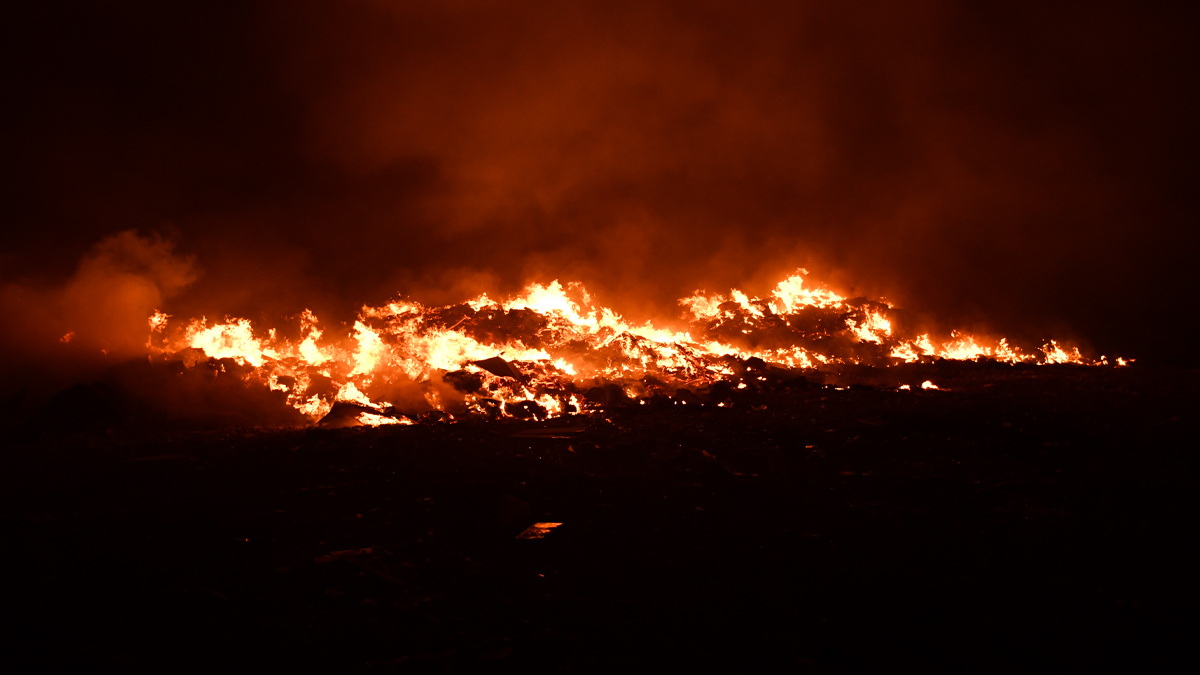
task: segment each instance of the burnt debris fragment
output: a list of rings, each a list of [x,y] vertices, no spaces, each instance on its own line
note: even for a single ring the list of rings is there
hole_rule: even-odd
[[[471,364],[480,368],[499,377],[510,377],[519,380],[525,379],[521,372],[516,369],[511,363],[498,356],[487,359],[471,362]]]

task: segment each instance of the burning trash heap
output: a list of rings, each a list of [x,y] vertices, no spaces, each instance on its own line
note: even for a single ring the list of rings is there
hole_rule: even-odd
[[[684,333],[628,323],[609,308],[595,306],[581,284],[530,284],[521,295],[498,302],[484,295],[460,304],[430,308],[404,299],[361,310],[350,334],[331,337],[309,310],[299,317],[300,339],[287,340],[273,329],[259,333],[246,318],[211,324],[202,318],[172,325],[171,317],[158,311],[149,319],[151,360],[180,361],[185,368],[203,367],[229,372],[277,392],[308,420],[346,426],[414,423],[418,420],[450,421],[468,415],[543,419],[585,412],[616,400],[687,405],[722,389],[752,386],[767,372],[796,379],[815,369],[854,364],[880,367],[941,359],[966,360],[990,359],[1006,363],[1103,365],[1107,360],[1087,361],[1076,348],[1066,349],[1052,340],[1035,353],[1023,353],[1003,339],[993,342],[956,333],[941,345],[905,327],[905,314],[884,302],[844,298],[828,290],[805,288],[804,269],[780,282],[766,300],[734,290],[727,296],[700,292],[680,300],[689,327]]]

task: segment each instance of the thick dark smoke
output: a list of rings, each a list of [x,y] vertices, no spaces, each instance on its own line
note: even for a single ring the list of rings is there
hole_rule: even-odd
[[[638,319],[677,316],[675,299],[698,288],[766,292],[780,276],[802,265],[844,294],[878,296],[950,326],[982,328],[1017,339],[1076,338],[1100,353],[1193,363],[1197,207],[1193,190],[1198,143],[1197,48],[1189,15],[1112,3],[1024,3],[380,2],[32,3],[6,16],[2,247],[6,350],[24,365],[61,357],[58,331],[76,330],[86,348],[129,353],[144,339],[146,309],[159,308],[177,316],[243,316],[268,325],[308,307],[328,322],[347,321],[361,305],[402,293],[433,303],[516,289],[531,280],[582,280],[598,299]],[[31,368],[9,366],[4,376],[28,378]]]

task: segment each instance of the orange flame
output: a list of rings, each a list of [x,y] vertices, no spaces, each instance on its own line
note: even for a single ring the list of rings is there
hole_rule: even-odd
[[[572,300],[561,283],[531,284],[521,294],[498,302],[484,294],[457,306],[431,307],[401,299],[379,307],[364,306],[350,331],[331,341],[311,311],[300,314],[300,339],[294,344],[274,333],[258,334],[248,319],[230,319],[210,326],[204,317],[187,323],[174,343],[163,337],[167,355],[189,348],[201,350],[210,358],[235,360],[272,389],[286,393],[289,404],[314,421],[327,414],[338,401],[372,410],[358,415],[360,424],[375,425],[412,422],[391,404],[388,392],[404,386],[419,388],[426,405],[442,412],[452,405],[483,414],[548,418],[585,411],[587,405],[578,396],[580,387],[617,383],[626,396],[647,397],[658,391],[703,388],[734,374],[736,364],[756,358],[779,367],[802,370],[845,362],[883,366],[938,358],[958,360],[987,358],[1009,363],[1108,363],[1086,361],[1076,347],[1065,348],[1052,339],[1035,354],[1025,355],[1003,338],[995,342],[954,332],[948,341],[936,345],[927,332],[915,336],[896,326],[886,302],[853,303],[827,289],[805,287],[804,269],[778,283],[767,301],[733,288],[727,296],[700,291],[680,300],[690,329],[682,332],[628,322],[610,308],[594,306],[586,290],[579,283],[567,286],[582,303]],[[149,319],[151,332],[165,334],[170,316],[157,310]],[[937,388],[927,380],[921,388]]]

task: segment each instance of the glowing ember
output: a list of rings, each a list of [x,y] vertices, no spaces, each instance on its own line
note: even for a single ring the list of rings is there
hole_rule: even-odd
[[[797,371],[839,364],[860,364],[880,367],[938,359],[990,359],[1010,363],[1108,363],[1086,361],[1077,349],[1052,341],[1028,355],[1008,343],[955,332],[938,345],[928,333],[915,333],[897,322],[890,304],[868,301],[850,301],[826,289],[805,287],[804,270],[779,282],[767,301],[733,288],[727,296],[699,291],[681,300],[689,330],[682,332],[629,323],[611,309],[592,305],[591,297],[580,284],[530,284],[521,295],[498,301],[483,295],[458,305],[431,307],[400,299],[379,307],[363,307],[351,330],[332,336],[307,309],[299,316],[300,338],[293,343],[272,331],[257,334],[249,319],[231,319],[210,326],[204,317],[168,332],[169,315],[156,310],[148,324],[163,347],[151,349],[169,356],[191,347],[214,359],[232,359],[267,387],[285,393],[290,404],[313,421],[326,415],[337,402],[360,407],[357,419],[363,425],[412,423],[402,412],[434,409],[446,422],[463,413],[543,419],[587,411],[580,394],[589,390],[611,396],[646,399],[687,389],[694,392],[745,373],[752,363]],[[938,388],[927,380],[922,389]]]

